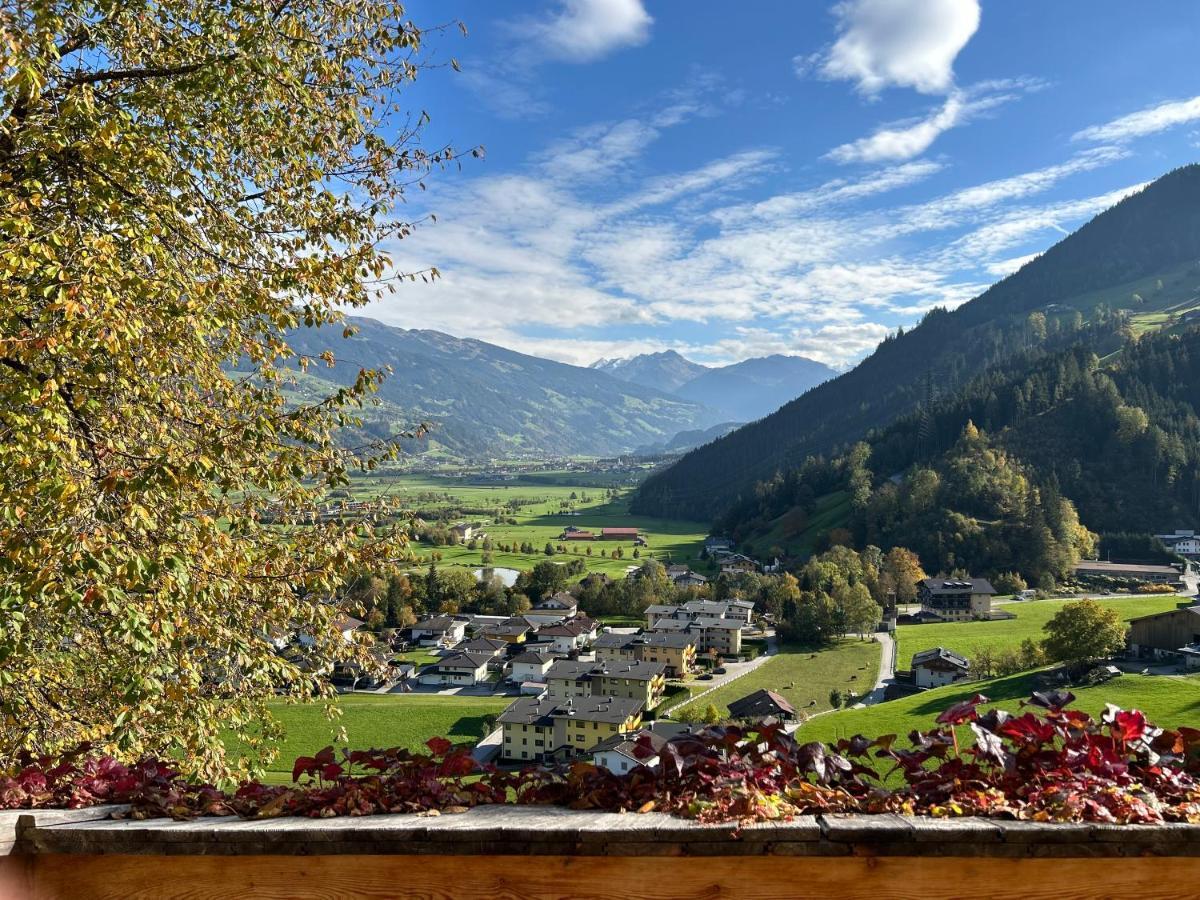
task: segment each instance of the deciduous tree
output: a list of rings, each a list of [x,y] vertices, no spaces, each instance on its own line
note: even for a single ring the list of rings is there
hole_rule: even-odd
[[[1047,658],[1077,669],[1090,662],[1111,656],[1124,648],[1128,627],[1115,609],[1102,607],[1091,598],[1065,604],[1043,628],[1048,636],[1042,641]]]
[[[334,438],[376,386],[381,373],[361,370],[354,384],[319,402],[291,407],[285,397],[286,381],[315,360],[294,358],[286,338],[295,327],[328,327],[331,338],[342,335],[344,309],[363,305],[399,277],[432,277],[437,273],[389,273],[385,248],[413,227],[393,214],[407,186],[455,156],[449,148],[424,149],[420,131],[426,116],[405,114],[398,92],[421,68],[424,35],[388,0],[246,0],[233,4],[169,0],[96,3],[85,0],[3,1],[0,20],[0,478],[0,766],[22,746],[46,751],[88,740],[128,757],[149,751],[177,760],[187,772],[226,775],[226,734],[234,733],[258,760],[277,738],[266,704],[279,691],[301,698],[329,690],[313,673],[349,656],[370,663],[366,648],[346,645],[337,629],[337,593],[348,571],[383,571],[404,537],[384,522],[323,522],[313,516],[316,502],[376,455],[348,453]],[[275,654],[268,638],[295,631],[310,634],[314,642],[299,660]]]

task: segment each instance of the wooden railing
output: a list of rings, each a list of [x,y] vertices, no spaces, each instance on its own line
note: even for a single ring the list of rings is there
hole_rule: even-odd
[[[655,813],[625,815],[524,807],[482,807],[460,815],[266,820],[202,819],[188,822],[111,820],[111,809],[65,813],[0,813],[0,883],[3,900],[88,900],[92,898],[228,897],[583,898],[837,897],[842,898],[1078,898],[1082,897],[1181,898],[1200,895],[1200,825],[1127,826],[1053,825],[995,820],[822,815],[782,823],[703,825]]]

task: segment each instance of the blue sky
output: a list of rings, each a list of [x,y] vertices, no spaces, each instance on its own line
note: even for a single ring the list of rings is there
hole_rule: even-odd
[[[672,348],[698,361],[717,364],[769,353],[796,353],[841,366],[864,356],[887,332],[916,321],[930,306],[962,303],[1139,185],[1200,157],[1199,3],[1142,0],[860,0],[723,4],[693,0],[539,0],[532,2],[417,0],[408,10],[422,26],[461,18],[470,32],[432,35],[433,60],[462,65],[423,72],[407,100],[430,111],[429,141],[486,146],[486,157],[435,175],[411,199],[410,216],[437,215],[389,250],[401,271],[437,265],[443,276],[434,286],[408,285],[367,311],[392,325],[440,330],[574,363]]]

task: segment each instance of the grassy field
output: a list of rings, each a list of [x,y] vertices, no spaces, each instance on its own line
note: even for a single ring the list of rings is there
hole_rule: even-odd
[[[1070,600],[1047,600],[1008,603],[996,608],[1015,614],[1018,618],[1011,620],[899,626],[896,631],[897,647],[897,668],[904,669],[909,666],[912,655],[919,651],[939,646],[970,657],[976,648],[987,647],[994,652],[1018,648],[1027,637],[1037,642],[1046,636],[1042,627]],[[1099,605],[1117,610],[1125,620],[1140,616],[1172,609],[1182,600],[1177,594],[1142,598],[1098,600]]]
[[[610,498],[604,478],[586,473],[565,472],[524,475],[503,483],[480,483],[470,476],[444,477],[424,475],[382,475],[356,479],[350,489],[356,499],[391,497],[428,520],[453,508],[502,509],[504,518],[515,518],[518,524],[495,524],[492,516],[470,512],[453,518],[479,522],[495,545],[530,543],[537,549],[533,554],[493,551],[493,566],[522,571],[547,558],[542,550],[548,542],[557,545],[565,526],[595,531],[605,527],[638,527],[649,545],[639,549],[640,558],[653,557],[664,562],[688,562],[698,566],[707,524],[630,515],[625,494]],[[566,545],[569,552],[555,558],[579,557],[589,570],[619,577],[636,564],[633,542],[596,541]],[[413,548],[423,561],[436,549],[444,564],[478,567],[482,564],[482,547],[472,550],[464,545],[437,548],[415,542]],[[620,560],[611,556],[618,546],[624,553]],[[505,506],[514,500],[522,505],[511,508]]]
[[[710,703],[716,705],[722,716],[728,713],[727,704],[760,689],[770,689],[784,697],[800,711],[809,714],[829,709],[829,692],[836,687],[844,693],[851,690],[860,695],[869,691],[877,680],[880,657],[879,644],[848,638],[835,647],[815,652],[786,648],[757,669],[689,705],[690,710],[702,713]],[[697,687],[703,688],[703,682],[698,682]]]
[[[846,710],[819,717],[801,726],[798,736],[805,740],[829,741],[861,733],[870,736],[894,733],[902,736],[899,746],[908,746],[906,736],[913,729],[927,730],[933,727],[937,715],[949,705],[979,693],[989,698],[993,704],[1018,714],[1018,704],[1036,689],[1034,672],[944,687],[860,710]],[[1073,689],[1078,699],[1074,705],[1098,716],[1109,701],[1123,708],[1140,708],[1154,723],[1167,727],[1200,727],[1200,675],[1182,676],[1156,676],[1124,675],[1103,685]]]
[[[279,752],[267,771],[265,781],[290,781],[291,766],[297,756],[308,755],[332,743],[338,727],[345,727],[348,746],[361,749],[399,746],[417,750],[431,736],[444,736],[455,742],[477,740],[482,736],[485,715],[499,713],[511,702],[511,698],[441,696],[425,694],[353,694],[342,696],[339,702],[343,715],[335,722],[328,721],[321,703],[291,705],[280,703],[273,706],[273,713],[287,728],[287,737],[279,744]]]

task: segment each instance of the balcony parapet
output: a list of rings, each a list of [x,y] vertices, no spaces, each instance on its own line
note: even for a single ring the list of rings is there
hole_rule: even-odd
[[[105,854],[138,855],[366,855],[636,857],[719,857],[723,856],[1077,858],[1174,857],[1200,859],[1200,825],[1174,824],[1150,825],[1056,824],[976,818],[932,818],[891,815],[815,815],[780,822],[703,824],[659,813],[628,814],[575,811],[553,807],[481,806],[456,815],[389,815],[316,819],[290,817],[248,821],[230,817],[174,821],[158,819],[138,821],[106,818],[114,809],[4,813],[0,823],[0,848],[4,847],[4,822],[12,828],[11,852],[24,855]]]

